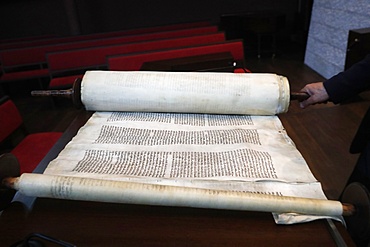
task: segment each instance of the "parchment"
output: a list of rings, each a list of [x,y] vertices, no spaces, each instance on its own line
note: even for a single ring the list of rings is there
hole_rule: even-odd
[[[47,168],[44,174],[91,178],[164,185],[231,191],[249,192],[268,195],[289,196],[309,198],[326,199],[320,184],[312,174],[303,158],[285,131],[277,116],[221,115],[203,114],[156,113],[134,112],[96,112],[80,130],[76,136]],[[322,217],[293,214],[278,214],[274,213],[275,222],[282,224],[288,224],[312,220]]]
[[[133,72],[119,71],[87,71],[83,78],[81,90],[81,99],[87,110],[98,111],[128,111],[151,112],[171,112],[196,113],[229,114],[273,115],[288,111],[289,101],[289,84],[287,78],[274,74],[227,73],[191,72],[153,72],[137,71]]]

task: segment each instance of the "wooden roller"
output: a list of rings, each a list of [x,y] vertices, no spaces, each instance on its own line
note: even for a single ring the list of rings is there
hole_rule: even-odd
[[[311,96],[306,93],[302,92],[291,92],[290,95],[290,100],[293,101],[291,100],[296,100],[300,101],[300,102],[305,100],[309,98]]]
[[[32,97],[33,96],[45,96],[62,97],[66,98],[71,99],[76,108],[80,108],[84,106],[83,105],[81,99],[81,85],[82,81],[81,78],[76,78],[76,79],[73,84],[72,88],[64,90],[36,90],[31,92]]]

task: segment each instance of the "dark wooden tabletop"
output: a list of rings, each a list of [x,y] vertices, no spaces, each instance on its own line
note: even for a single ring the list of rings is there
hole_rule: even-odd
[[[7,210],[1,218],[1,242],[6,246],[23,238],[31,232],[41,233],[79,246],[337,246],[325,219],[308,223],[289,225],[276,225],[270,213],[185,208],[150,206],[117,204],[47,199],[38,198],[35,203],[34,207],[27,217],[20,217],[19,210]],[[348,235],[340,224],[336,224],[344,240],[348,246],[353,246]]]

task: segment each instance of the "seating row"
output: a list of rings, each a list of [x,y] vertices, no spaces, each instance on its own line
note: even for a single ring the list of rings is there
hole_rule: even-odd
[[[183,29],[172,31],[135,35],[125,36],[106,39],[98,39],[53,45],[40,46],[17,49],[12,49],[0,51],[0,59],[3,72],[0,82],[6,82],[25,79],[47,77],[49,76],[49,72],[45,66],[46,62],[46,54],[50,52],[63,51],[75,49],[100,46],[105,45],[121,44],[126,43],[160,39],[172,37],[183,37],[191,35],[217,32],[217,26],[207,26],[209,27],[204,27],[189,29]]]
[[[218,32],[216,26],[205,26],[195,28],[178,30],[165,32],[158,32],[136,35],[78,42],[67,43],[18,49],[12,49],[0,52],[0,58],[3,64],[4,72],[0,80],[0,83],[35,78],[46,78],[50,79],[49,88],[67,88],[71,86],[76,77],[81,77],[84,72],[89,69],[134,70],[140,70],[144,62],[182,57],[194,56],[215,53],[230,52],[235,61],[244,61],[244,55],[243,44],[241,40],[230,41],[226,42],[224,33]],[[16,70],[16,68],[27,66],[28,65],[36,65],[36,68]]]

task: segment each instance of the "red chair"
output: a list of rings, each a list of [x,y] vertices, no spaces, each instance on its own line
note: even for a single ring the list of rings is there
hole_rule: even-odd
[[[8,96],[5,96],[0,99],[0,143],[2,147],[7,147],[11,150],[1,150],[2,153],[9,152],[15,155],[20,165],[20,173],[28,173],[32,172],[61,136],[62,132],[27,133],[27,131],[22,118],[16,106]]]

